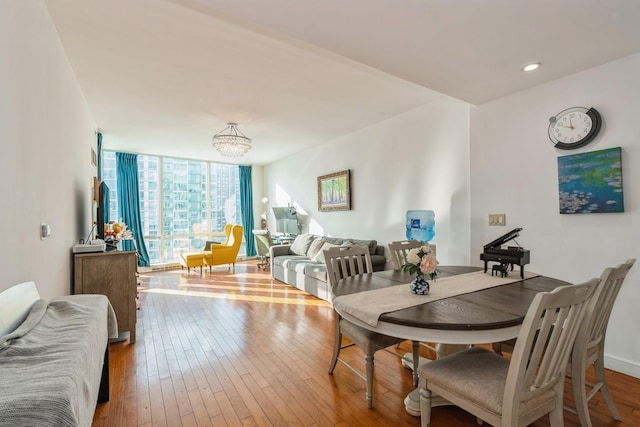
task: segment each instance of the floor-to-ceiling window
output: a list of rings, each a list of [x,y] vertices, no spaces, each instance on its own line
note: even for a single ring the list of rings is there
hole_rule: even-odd
[[[172,263],[178,261],[181,252],[189,252],[201,250],[204,246],[206,240],[215,240],[224,229],[226,223],[241,223],[241,217],[239,187],[239,172],[237,166],[201,161],[142,155],[138,155],[138,161],[141,215],[145,241],[152,264]],[[115,159],[115,152],[104,151],[103,156],[103,178],[110,190],[110,219],[118,220],[117,205]],[[244,241],[240,253],[245,255],[246,251]]]

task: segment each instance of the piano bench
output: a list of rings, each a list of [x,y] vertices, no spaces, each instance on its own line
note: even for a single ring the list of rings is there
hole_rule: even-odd
[[[501,277],[507,277],[510,263],[502,263],[500,264],[494,264],[492,267],[492,275],[493,277],[495,272],[496,276],[499,272]]]

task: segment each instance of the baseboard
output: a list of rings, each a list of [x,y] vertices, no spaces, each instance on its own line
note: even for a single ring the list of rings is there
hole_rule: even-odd
[[[158,271],[171,270],[180,268],[180,264],[176,263],[167,263],[165,264],[156,264],[149,267],[149,271]]]
[[[640,365],[637,363],[622,359],[610,356],[605,354],[604,360],[606,368],[615,371],[623,373],[640,379]]]

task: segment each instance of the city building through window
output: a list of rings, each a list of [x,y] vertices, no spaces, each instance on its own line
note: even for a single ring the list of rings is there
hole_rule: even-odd
[[[239,172],[238,166],[209,162],[156,156],[138,155],[138,166],[140,206],[144,239],[149,255],[151,264],[164,264],[178,262],[180,253],[199,251],[203,249],[207,240],[220,241],[224,239],[224,226],[228,223],[241,223]],[[102,176],[110,191],[110,219],[121,220],[118,212],[116,160],[115,152],[103,151]],[[244,241],[240,253],[247,254]]]

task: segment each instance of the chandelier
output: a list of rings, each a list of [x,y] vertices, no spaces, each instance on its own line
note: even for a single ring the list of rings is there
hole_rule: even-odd
[[[238,130],[236,123],[228,123],[226,128],[213,136],[213,145],[222,156],[229,157],[238,157],[246,154],[251,147],[251,139],[247,137]]]

